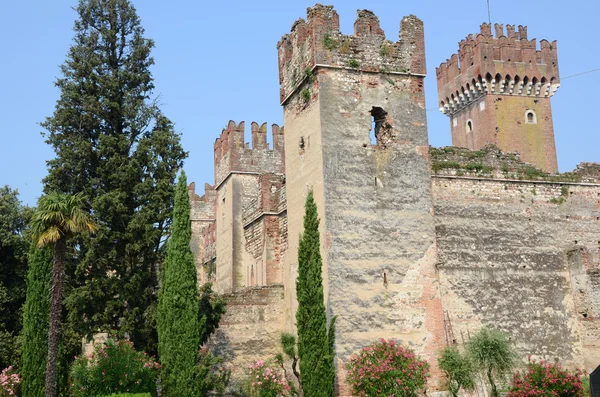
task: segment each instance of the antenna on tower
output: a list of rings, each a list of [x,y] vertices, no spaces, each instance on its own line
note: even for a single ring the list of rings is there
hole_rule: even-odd
[[[491,26],[491,21],[490,4],[490,0],[487,0],[488,14],[488,21]]]

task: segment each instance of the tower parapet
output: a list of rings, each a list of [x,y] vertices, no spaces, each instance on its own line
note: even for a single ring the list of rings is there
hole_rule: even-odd
[[[527,27],[519,25],[516,32],[514,25],[507,25],[505,34],[503,24],[494,24],[496,38],[491,35],[491,24],[483,23],[480,27],[480,33],[475,36],[471,35],[459,42],[459,50],[436,69],[441,112],[451,115],[473,102],[483,95],[488,94],[551,97],[560,85],[557,55],[557,41],[540,40],[540,48],[537,49],[536,39],[527,40]]]
[[[475,36],[471,35],[459,42],[458,53],[454,54],[436,69],[440,111],[451,118],[452,139],[453,145],[473,149],[479,149],[493,143],[504,151],[519,152],[524,160],[552,174],[558,170],[551,111],[550,98],[560,86],[556,41],[541,40],[539,49],[535,39],[528,40],[527,26],[506,25],[506,30],[502,24],[494,24],[495,38],[490,24],[484,23],[480,27],[480,33]]]
[[[425,76],[426,70],[422,21],[413,15],[405,17],[401,20],[399,39],[396,43],[386,39],[378,19],[370,10],[358,10],[353,35],[342,35],[339,29],[339,17],[333,6],[316,5],[307,9],[307,20],[299,19],[292,26],[291,33],[284,35],[277,45],[279,58],[280,100],[283,105],[305,80],[311,79],[317,68],[355,69],[365,72],[381,72]]]
[[[283,173],[285,169],[284,160],[284,129],[273,123],[271,132],[273,145],[271,150],[267,141],[267,123],[260,125],[254,121],[251,125],[251,133],[252,147],[244,142],[245,122],[237,124],[231,120],[214,143],[214,154],[215,186],[218,187],[227,177],[231,172],[252,173]]]

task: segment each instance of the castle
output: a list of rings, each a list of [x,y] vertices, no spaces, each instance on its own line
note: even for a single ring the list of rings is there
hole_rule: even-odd
[[[565,365],[594,369],[600,362],[600,164],[584,163],[571,173],[558,174],[549,96],[559,87],[556,43],[528,41],[526,28],[496,25],[494,38],[489,24],[482,24],[480,33],[460,42],[459,52],[437,68],[440,108],[450,119],[453,147],[434,149],[428,143],[424,90],[426,69],[423,23],[413,15],[402,18],[398,42],[387,41],[376,16],[368,10],[359,11],[352,36],[339,33],[339,16],[331,6],[317,5],[308,9],[307,20],[299,19],[278,43],[280,95],[285,127],[271,126],[271,146],[267,142],[267,124],[251,123],[251,145],[244,142],[245,124],[231,121],[214,143],[214,184],[205,184],[202,197],[191,183],[193,242],[200,284],[210,280],[215,290],[227,297],[228,311],[210,345],[238,375],[252,359],[268,358],[280,351],[279,334],[295,330],[297,254],[307,192],[312,188],[319,208],[325,297],[328,316],[336,316],[337,394],[348,397],[344,365],[349,356],[378,338],[397,339],[431,362],[433,378],[431,389],[439,388],[440,373],[436,368],[436,353],[446,344],[463,343],[484,325],[508,332],[520,355],[551,360],[560,359]]]

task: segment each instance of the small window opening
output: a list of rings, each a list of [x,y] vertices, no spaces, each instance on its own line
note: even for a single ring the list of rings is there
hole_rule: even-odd
[[[305,148],[305,141],[303,136],[301,136],[300,139],[299,146],[300,150],[304,150]]]
[[[473,124],[471,120],[468,120],[466,125],[466,129],[467,133],[469,133],[473,131]]]
[[[371,144],[375,145],[379,142],[381,142],[385,134],[389,132],[390,127],[386,120],[387,116],[387,112],[380,107],[372,107],[371,113],[372,119],[372,126],[370,134],[370,138]]]
[[[526,113],[526,117],[525,119],[526,123],[531,124],[536,124],[537,122],[537,120],[535,112],[528,110]]]

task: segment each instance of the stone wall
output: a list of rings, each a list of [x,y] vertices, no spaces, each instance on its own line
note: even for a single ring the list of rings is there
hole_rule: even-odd
[[[238,292],[224,295],[227,303],[227,312],[221,320],[219,328],[209,341],[209,346],[213,353],[224,357],[225,361],[224,367],[231,370],[234,386],[245,374],[245,369],[253,360],[273,358],[276,353],[281,353],[280,336],[284,329],[284,291],[281,285],[251,288]]]
[[[538,181],[527,181],[451,176],[433,176],[433,186],[438,262],[437,266],[442,293],[443,306],[448,315],[455,338],[460,341],[484,326],[494,327],[508,332],[522,355],[553,361],[557,358],[567,365],[594,368],[600,359],[598,324],[598,269],[600,265],[600,185]]]

